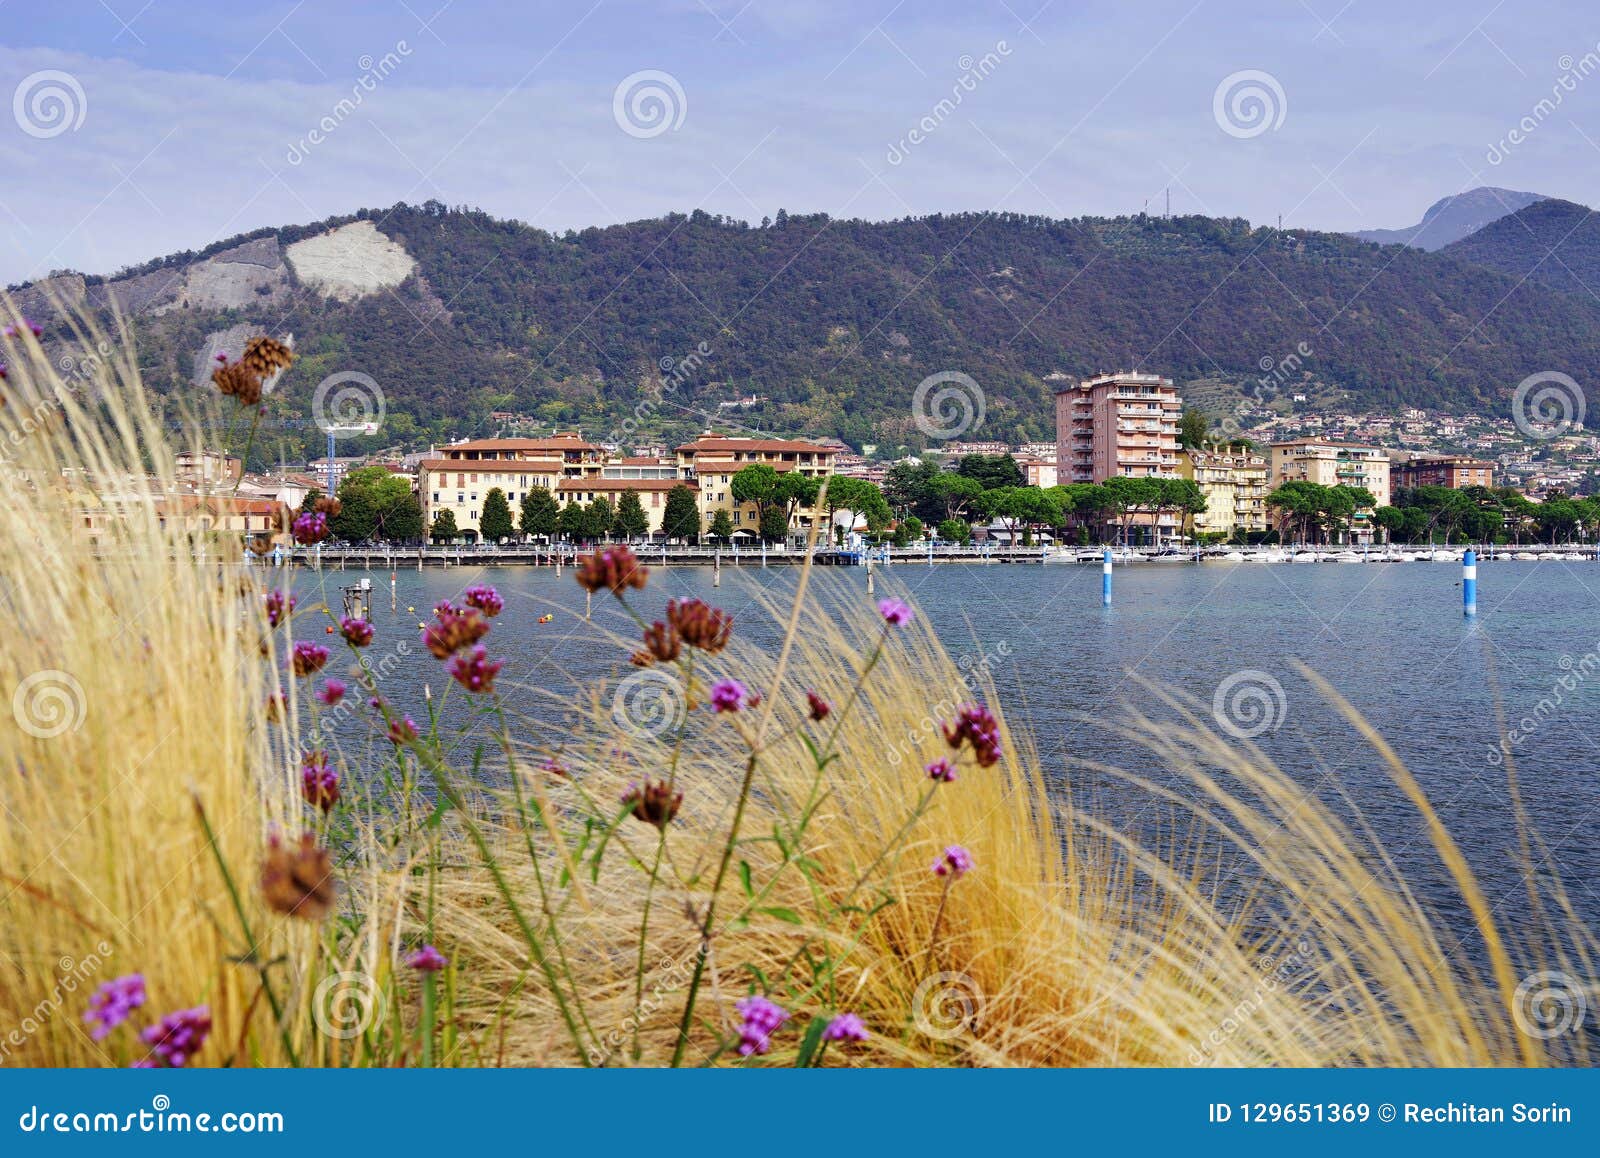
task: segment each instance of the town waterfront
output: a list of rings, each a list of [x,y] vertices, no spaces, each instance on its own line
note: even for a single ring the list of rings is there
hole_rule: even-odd
[[[1083,763],[1105,763],[1176,789],[1186,783],[1139,744],[1110,729],[1129,709],[1171,719],[1149,686],[1192,698],[1202,719],[1230,736],[1252,740],[1322,799],[1354,799],[1423,898],[1453,920],[1460,907],[1415,814],[1370,747],[1299,672],[1299,662],[1326,677],[1400,754],[1481,876],[1491,903],[1523,904],[1525,883],[1501,743],[1508,736],[1529,817],[1548,847],[1536,856],[1541,878],[1558,871],[1579,914],[1600,921],[1600,857],[1590,836],[1600,803],[1595,730],[1600,721],[1600,566],[1588,563],[1506,561],[1483,573],[1476,620],[1462,616],[1459,565],[1277,566],[1231,562],[1118,568],[1114,607],[1101,608],[1099,567],[904,565],[874,569],[877,594],[906,593],[964,669],[987,669],[1011,724],[1031,739],[1048,774],[1144,834],[1174,820],[1150,796]],[[439,696],[447,683],[412,631],[440,601],[479,581],[493,582],[507,601],[495,629],[507,662],[498,685],[511,708],[547,726],[552,750],[565,744],[566,705],[601,678],[615,685],[632,672],[611,633],[632,637],[636,627],[608,598],[596,598],[586,624],[584,592],[553,568],[464,568],[395,572],[395,610],[391,611],[389,572],[295,572],[302,608],[326,594],[337,611],[340,586],[373,580],[372,617],[382,639],[411,643],[406,656],[380,644],[373,652],[386,696],[409,711],[420,710],[425,680]],[[641,612],[655,616],[669,596],[697,595],[734,612],[740,636],[770,647],[782,634],[762,603],[783,607],[797,577],[795,568],[724,568],[719,588],[709,567],[655,569]],[[865,567],[818,571],[812,581],[867,601]],[[464,698],[452,693],[445,718],[465,723]]]

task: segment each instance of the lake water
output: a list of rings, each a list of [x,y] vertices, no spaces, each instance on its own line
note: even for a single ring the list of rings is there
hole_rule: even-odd
[[[1310,790],[1329,800],[1341,789],[1360,804],[1397,860],[1429,900],[1447,914],[1460,910],[1414,813],[1371,750],[1297,671],[1296,660],[1323,674],[1388,739],[1417,778],[1472,861],[1502,918],[1526,911],[1523,872],[1503,768],[1491,757],[1500,743],[1496,701],[1517,737],[1514,748],[1526,803],[1547,852],[1581,915],[1600,927],[1600,727],[1600,563],[1502,562],[1480,565],[1478,617],[1463,619],[1458,563],[1311,565],[1220,563],[1131,565],[1117,569],[1114,609],[1101,608],[1099,566],[897,565],[880,574],[879,594],[903,588],[955,656],[988,657],[1002,705],[1015,727],[1028,731],[1050,773],[1092,793],[1125,824],[1149,824],[1149,801],[1114,780],[1068,767],[1072,759],[1095,759],[1176,783],[1145,751],[1098,726],[1128,706],[1157,713],[1159,705],[1133,674],[1201,700],[1208,716],[1218,688],[1234,677],[1223,713],[1247,731],[1262,721],[1229,703],[1253,704],[1271,715],[1256,741]],[[626,656],[595,627],[635,635],[608,597],[595,599],[595,625],[582,623],[584,596],[567,570],[468,567],[397,573],[398,613],[390,612],[387,572],[300,573],[301,605],[314,601],[320,580],[337,607],[337,588],[370,573],[380,656],[385,638],[412,640],[411,652],[385,681],[386,696],[421,719],[421,683],[442,687],[440,666],[414,641],[433,604],[480,580],[495,584],[508,603],[493,632],[493,652],[507,660],[499,685],[518,709],[561,725],[555,704],[595,675],[616,675]],[[655,615],[669,595],[698,595],[734,612],[741,636],[774,641],[778,631],[752,601],[789,590],[796,571],[726,568],[718,590],[706,568],[655,569],[640,606]],[[826,580],[865,589],[865,571],[830,568]]]

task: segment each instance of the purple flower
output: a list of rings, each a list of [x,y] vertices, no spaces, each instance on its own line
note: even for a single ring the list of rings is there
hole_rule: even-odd
[[[152,1054],[168,1067],[181,1068],[201,1049],[210,1033],[212,1025],[208,1007],[203,1005],[192,1009],[178,1011],[168,1015],[142,1031],[141,1040],[151,1048]]]
[[[925,765],[925,770],[931,780],[944,783],[953,782],[958,778],[955,767],[947,757],[941,757]]]
[[[463,603],[468,606],[475,607],[487,617],[492,618],[500,614],[504,607],[504,601],[493,586],[478,584],[466,589],[463,595]]]
[[[301,513],[292,522],[291,535],[295,542],[307,546],[313,545],[322,541],[328,537],[329,531],[325,514],[319,511]]]
[[[789,1018],[789,1013],[763,996],[751,996],[736,1003],[735,1007],[744,1020],[740,1028],[740,1043],[737,1052],[742,1056],[766,1053],[770,1045],[770,1035],[783,1025]]]
[[[373,641],[374,631],[370,623],[363,619],[355,617],[343,617],[340,622],[341,632],[346,641],[354,647],[366,647]]]
[[[715,712],[739,712],[744,706],[747,695],[747,691],[743,684],[736,680],[729,679],[716,682],[711,691],[711,702]]]
[[[389,725],[388,732],[388,738],[397,745],[402,745],[416,740],[418,736],[417,726],[409,716],[393,720]]]
[[[127,1019],[135,1009],[143,1005],[146,999],[145,981],[142,975],[137,973],[123,976],[101,984],[90,998],[89,1006],[83,1016],[84,1021],[94,1026],[90,1033],[95,1040],[102,1040]]]
[[[347,689],[346,683],[330,677],[325,683],[322,689],[318,694],[318,698],[324,705],[332,707],[340,703]]]
[[[949,876],[957,879],[975,867],[970,854],[963,846],[953,845],[946,848],[942,856],[933,866],[932,871],[940,877]]]
[[[302,760],[302,794],[308,804],[327,813],[340,798],[339,773],[328,762],[324,750],[314,750]]]
[[[854,1012],[846,1012],[838,1015],[831,1019],[823,1033],[824,1041],[863,1041],[867,1039],[868,1034],[862,1019]]]
[[[914,615],[912,609],[904,601],[894,598],[886,598],[878,602],[878,609],[884,620],[891,626],[900,627],[910,622]]]
[[[407,958],[406,963],[412,968],[425,973],[434,973],[444,969],[448,964],[450,960],[431,944],[427,944]]]
[[[503,665],[503,661],[490,661],[483,645],[475,645],[470,652],[454,655],[450,667],[450,674],[469,692],[492,692],[495,677]]]
[[[298,677],[308,677],[320,670],[327,663],[329,656],[328,648],[306,641],[299,641],[294,646],[291,658],[291,665],[294,675]]]
[[[265,610],[271,627],[276,628],[293,612],[297,601],[295,596],[278,590],[274,590],[267,593],[264,599]]]

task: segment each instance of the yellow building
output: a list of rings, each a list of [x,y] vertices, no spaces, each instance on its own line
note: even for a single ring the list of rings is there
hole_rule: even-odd
[[[1265,457],[1248,450],[1218,447],[1178,450],[1178,476],[1193,480],[1207,501],[1207,510],[1194,516],[1194,530],[1203,533],[1218,533],[1228,536],[1266,531],[1269,525],[1265,500],[1269,490],[1269,466]]]
[[[1306,481],[1329,487],[1341,486],[1366,488],[1373,496],[1375,508],[1389,505],[1391,500],[1390,461],[1383,448],[1336,442],[1304,439],[1271,444],[1271,484],[1274,488],[1290,481]],[[1364,508],[1356,512],[1352,529],[1353,541],[1370,542],[1373,538],[1372,510]]]
[[[731,495],[732,476],[749,465],[766,464],[781,474],[793,471],[818,479],[831,475],[838,449],[804,441],[723,437],[708,431],[692,442],[676,447],[676,462],[684,477],[693,479],[698,487],[703,529],[708,530],[717,510],[729,511],[735,535],[754,536],[759,533],[759,514],[754,502],[737,503]],[[805,532],[815,518],[825,517],[809,508],[797,512],[790,531]]]
[[[460,532],[478,533],[484,499],[495,486],[504,492],[514,523],[520,519],[521,501],[534,487],[551,492],[559,509],[573,504],[585,506],[603,497],[615,508],[628,490],[637,494],[648,521],[648,534],[661,532],[668,491],[679,484],[695,488],[694,479],[685,479],[674,459],[607,456],[605,449],[574,434],[560,434],[545,438],[486,439],[453,444],[442,449],[439,456],[425,459],[419,464],[419,491],[428,527],[441,510],[450,510]]]

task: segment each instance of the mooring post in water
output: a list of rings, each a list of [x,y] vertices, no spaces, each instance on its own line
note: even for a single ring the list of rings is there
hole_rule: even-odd
[[[867,576],[866,590],[869,595],[874,594],[874,569],[872,556],[869,554],[866,560]]]
[[[390,581],[391,591],[391,611],[397,611],[397,572],[391,570],[391,577]]]
[[[1108,608],[1112,605],[1113,561],[1111,548],[1107,547],[1103,550],[1102,575],[1102,606]]]
[[[720,587],[721,578],[720,561],[720,548],[714,551],[713,582],[713,587]]]
[[[1475,617],[1477,609],[1476,587],[1477,583],[1477,570],[1476,553],[1469,549],[1464,552],[1462,574],[1463,610],[1465,617]]]

